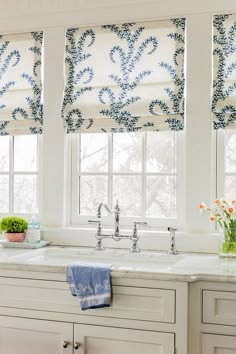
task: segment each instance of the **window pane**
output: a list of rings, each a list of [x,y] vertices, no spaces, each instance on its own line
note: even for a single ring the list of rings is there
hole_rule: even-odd
[[[113,134],[113,172],[121,172],[125,173],[132,172],[137,172],[141,171],[142,165],[142,141],[143,133],[138,133],[122,134],[116,133],[118,134]]]
[[[225,136],[225,171],[228,172],[236,172],[236,131],[234,130],[225,130],[224,134]]]
[[[235,199],[236,193],[236,176],[225,176],[225,198],[231,200],[231,199]]]
[[[103,176],[81,176],[80,179],[80,215],[92,215],[96,216],[99,203],[103,202],[107,204],[108,202],[108,178]]]
[[[0,176],[0,213],[7,213],[9,210],[9,177],[7,176]]]
[[[17,171],[28,172],[33,171],[37,171],[37,136],[33,135],[28,135],[30,136],[18,136],[14,137],[14,170]]]
[[[147,133],[147,155],[146,153],[147,159],[146,166],[147,172],[151,173],[170,172],[175,173],[175,132],[167,132],[153,132]]]
[[[146,198],[146,216],[151,217],[160,217],[158,218],[167,217],[176,217],[176,178],[173,176],[151,176],[146,178],[146,185],[147,183],[146,190],[147,193]]]
[[[80,137],[80,154],[79,159],[80,167],[78,180],[79,186],[78,206],[75,207],[80,215],[95,216],[99,203],[104,202],[114,206],[117,199],[119,202],[122,216],[139,217],[165,218],[176,217],[176,139],[175,132],[151,132],[149,133],[134,133],[112,134],[112,140],[108,134],[82,134]],[[145,155],[148,157],[143,167],[143,152],[146,147]],[[110,178],[112,183],[108,185]],[[144,178],[147,184],[143,184]],[[144,210],[144,204],[146,204],[146,210]],[[112,195],[107,195],[109,191]]]
[[[141,216],[141,177],[137,176],[114,176],[113,179],[113,206],[118,199],[120,205],[121,211],[121,215],[130,216]]]
[[[81,165],[81,172],[107,172],[108,168],[108,134],[81,134],[81,153],[80,157]]]
[[[32,213],[36,211],[37,207],[37,176],[15,175],[14,177],[14,212],[19,213]]]
[[[0,172],[4,172],[9,171],[9,136],[1,136],[0,139]]]

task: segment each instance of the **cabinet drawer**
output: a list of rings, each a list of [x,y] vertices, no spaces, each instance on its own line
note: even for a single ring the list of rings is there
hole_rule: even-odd
[[[113,300],[111,308],[95,309],[85,311],[81,311],[79,303],[77,298],[71,295],[67,283],[54,281],[40,281],[17,279],[6,279],[0,279],[0,306],[9,307],[13,307],[36,310],[88,315],[103,316],[118,318],[171,323],[175,323],[175,290],[167,289],[156,289],[136,287],[118,286],[113,286]]]
[[[221,291],[203,290],[203,323],[216,324],[227,325],[231,325],[236,326],[236,292]]]
[[[202,334],[202,354],[235,354],[236,352],[236,337],[232,336],[217,335],[209,334]]]

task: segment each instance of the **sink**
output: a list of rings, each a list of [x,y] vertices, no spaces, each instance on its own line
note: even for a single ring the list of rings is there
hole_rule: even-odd
[[[104,263],[116,266],[133,267],[131,266],[146,268],[152,267],[160,269],[167,268],[172,266],[184,259],[183,255],[170,256],[164,253],[151,252],[131,253],[127,250],[121,250],[107,249],[103,251],[97,251],[93,249],[83,248],[80,249],[76,248],[49,247],[44,249],[36,250],[18,257],[14,257],[14,262],[18,260],[19,262],[23,261],[25,263],[30,264],[53,265],[67,265],[74,262],[91,263]]]
[[[32,250],[19,249],[15,248],[1,248],[0,246],[0,262],[6,262],[8,259],[12,261],[12,260],[17,259],[20,257],[24,256],[28,253],[32,254]]]

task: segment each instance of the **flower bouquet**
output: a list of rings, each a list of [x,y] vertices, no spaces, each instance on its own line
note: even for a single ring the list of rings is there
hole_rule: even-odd
[[[210,212],[210,221],[216,221],[220,226],[224,233],[224,240],[221,245],[220,252],[220,256],[232,257],[236,257],[236,200],[229,201],[222,198],[217,198],[210,209],[203,201],[200,205],[200,211],[205,212]]]

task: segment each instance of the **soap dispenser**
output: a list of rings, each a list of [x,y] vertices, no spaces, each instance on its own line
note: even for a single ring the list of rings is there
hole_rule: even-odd
[[[28,225],[27,236],[27,242],[30,243],[36,243],[40,242],[40,224],[36,217],[35,212],[32,216],[30,221]]]

